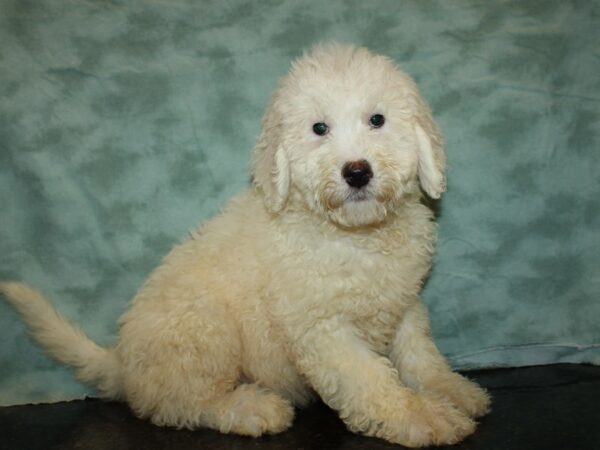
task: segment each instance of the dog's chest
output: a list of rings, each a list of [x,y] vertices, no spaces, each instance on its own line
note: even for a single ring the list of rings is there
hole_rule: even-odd
[[[355,297],[374,300],[381,306],[419,285],[428,265],[426,260],[413,242],[406,241],[390,245],[374,240],[364,240],[345,237],[331,240],[322,239],[304,243],[301,254],[294,260],[307,269],[311,277],[310,283],[321,284],[321,288],[332,288],[331,294],[348,298]]]
[[[388,342],[405,307],[417,296],[428,263],[409,242],[386,247],[382,242],[363,241],[345,237],[336,239],[297,239],[288,243],[284,257],[276,269],[280,297],[285,299],[285,311],[291,314],[300,314],[304,317],[313,315],[319,318],[342,316],[358,327],[370,342]]]

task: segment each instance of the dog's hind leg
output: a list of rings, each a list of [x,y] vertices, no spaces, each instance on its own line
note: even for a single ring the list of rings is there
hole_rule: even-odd
[[[203,296],[193,301],[185,301],[186,293],[177,292],[178,301],[164,301],[160,310],[154,311],[144,305],[143,314],[139,314],[135,307],[127,314],[122,323],[122,338],[118,350],[123,363],[125,397],[138,416],[148,418],[157,425],[192,429],[200,427],[209,427],[223,432],[255,436],[283,431],[291,425],[293,417],[293,409],[290,403],[279,395],[256,384],[241,384],[242,372],[243,348],[236,322],[224,306]]]
[[[254,384],[240,384],[231,392],[223,396],[211,406],[211,420],[206,424],[225,433],[233,433],[258,437],[265,433],[277,433],[285,430],[291,425],[294,414],[292,405],[285,399],[271,391]]]
[[[277,394],[254,383],[237,385],[233,390],[217,393],[209,398],[201,399],[187,407],[185,413],[176,413],[188,401],[175,397],[163,400],[151,414],[150,419],[155,425],[182,427],[193,429],[201,427],[213,428],[223,433],[230,433],[257,437],[263,434],[274,434],[285,430],[292,424],[294,413],[293,408],[289,402]]]

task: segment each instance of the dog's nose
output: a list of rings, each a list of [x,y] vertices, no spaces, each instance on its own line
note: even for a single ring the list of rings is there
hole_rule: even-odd
[[[373,173],[370,165],[367,160],[362,159],[362,160],[346,162],[342,169],[342,175],[349,186],[357,188],[360,188],[368,184],[373,175]]]

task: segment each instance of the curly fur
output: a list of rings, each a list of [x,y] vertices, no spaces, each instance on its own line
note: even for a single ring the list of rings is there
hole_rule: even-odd
[[[420,286],[429,269],[435,241],[435,228],[431,211],[421,203],[422,192],[437,199],[445,189],[445,161],[440,133],[414,82],[388,59],[361,48],[333,44],[318,47],[293,63],[290,74],[283,78],[268,105],[252,160],[254,186],[231,201],[224,212],[201,227],[191,239],[174,248],[133,299],[131,307],[121,318],[118,345],[109,349],[100,348],[58,314],[40,294],[20,283],[1,283],[0,288],[25,319],[34,337],[58,360],[75,367],[80,380],[96,385],[104,397],[125,399],[137,415],[158,424],[185,428],[210,427],[224,432],[256,436],[284,431],[293,421],[293,405],[306,405],[316,394],[337,411],[350,430],[409,446],[456,443],[475,429],[474,418],[487,412],[490,400],[484,390],[452,371],[432,341],[426,310],[419,299]],[[347,184],[340,172],[345,162],[366,159],[374,171],[372,180],[359,192]],[[311,130],[315,122],[327,122],[331,131],[320,137]],[[369,116],[378,113],[387,119],[381,129],[369,126]]]

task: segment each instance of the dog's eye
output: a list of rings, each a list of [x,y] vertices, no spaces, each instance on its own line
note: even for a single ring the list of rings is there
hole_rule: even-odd
[[[384,125],[385,121],[385,117],[383,115],[379,114],[375,114],[370,117],[369,121],[370,125],[374,128],[379,128]]]
[[[320,123],[315,123],[312,128],[314,133],[320,136],[324,136],[328,133],[329,129],[328,125],[322,122],[318,122]]]

